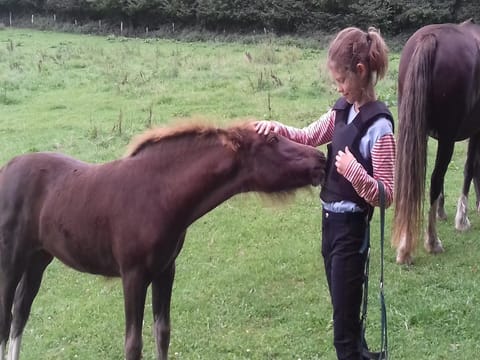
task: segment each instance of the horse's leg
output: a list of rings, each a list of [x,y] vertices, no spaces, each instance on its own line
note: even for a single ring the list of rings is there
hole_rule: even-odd
[[[125,313],[125,325],[126,329],[125,340],[125,356],[126,360],[141,360],[142,344],[142,329],[146,294],[149,283],[146,276],[145,271],[137,269],[132,269],[122,274],[122,279],[124,295]]]
[[[468,217],[468,196],[463,193],[462,193],[459,198],[457,203],[457,207],[455,219],[455,228],[459,231],[464,231],[469,230],[471,226],[470,221]]]
[[[427,252],[434,254],[444,252],[443,247],[436,230],[436,219],[439,203],[439,197],[431,205],[429,210],[428,217],[428,226],[427,231],[425,235],[425,241],[424,246]]]
[[[474,189],[476,194],[476,206],[477,212],[480,212],[480,174],[475,173],[478,171],[475,171],[474,174],[472,181],[474,185]]]
[[[175,264],[173,264],[162,273],[155,277],[152,282],[152,302],[154,325],[154,332],[156,343],[158,360],[167,360],[170,340],[170,308],[172,289],[175,272]]]
[[[7,341],[8,341],[12,317],[11,311],[15,292],[20,276],[12,273],[10,268],[8,270],[4,267],[3,258],[2,260],[0,274],[0,360],[5,360]]]
[[[25,260],[22,254],[17,254],[12,251],[12,242],[13,234],[10,238],[6,233],[9,231],[1,231],[5,229],[0,229],[0,360],[5,360],[7,342],[9,337],[12,320],[12,309],[16,288],[21,279],[23,272]],[[26,252],[25,248],[18,251]]]
[[[473,167],[472,173],[474,188],[476,195],[476,206],[477,212],[480,212],[480,140],[478,140],[477,145],[475,151],[473,155],[473,163],[472,167]]]
[[[479,143],[478,135],[477,135],[469,139],[468,145],[467,156],[464,168],[464,180],[462,189],[462,193],[459,198],[457,205],[457,210],[455,220],[455,228],[460,231],[467,231],[470,227],[470,222],[468,218],[468,195],[470,188],[471,182],[474,175],[474,164],[475,160],[476,148]]]
[[[442,191],[440,193],[438,200],[438,205],[436,213],[436,218],[439,220],[443,221],[447,219],[447,216],[444,205],[445,201],[444,194],[444,190],[442,187]]]
[[[442,191],[444,184],[444,179],[448,166],[453,154],[454,146],[454,142],[447,142],[439,140],[435,164],[431,177],[430,194],[430,207],[428,219],[428,227],[424,245],[426,250],[430,253],[435,253],[433,254],[444,252],[443,247],[436,230],[436,213],[437,213],[439,197]]]
[[[13,306],[13,316],[10,333],[8,360],[18,360],[19,358],[21,340],[24,328],[29,317],[31,308],[33,301],[39,290],[44,271],[53,259],[51,255],[43,251],[37,253],[32,255],[25,271],[16,291]]]

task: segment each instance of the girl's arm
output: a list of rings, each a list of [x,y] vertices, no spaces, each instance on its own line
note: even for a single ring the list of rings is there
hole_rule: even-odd
[[[358,194],[373,206],[379,206],[379,194],[377,180],[383,181],[385,191],[385,206],[388,207],[393,203],[394,179],[394,175],[395,153],[396,151],[394,134],[386,134],[377,140],[372,149],[371,156],[372,154],[373,177],[370,176],[360,163],[355,160],[350,161],[345,170],[344,177],[350,181]]]
[[[290,126],[274,121],[261,121],[256,124],[257,132],[265,134],[265,135],[272,131],[284,136],[296,142],[312,146],[318,146],[330,142],[333,136],[333,132],[335,123],[335,111],[330,110],[310,125],[301,129]]]

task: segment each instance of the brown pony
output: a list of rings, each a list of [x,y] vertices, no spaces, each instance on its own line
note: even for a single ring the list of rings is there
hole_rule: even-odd
[[[0,172],[0,360],[5,358],[7,341],[9,360],[18,360],[21,337],[29,315],[32,303],[39,289],[44,270],[54,258],[79,271],[111,277],[121,277],[123,286],[126,324],[125,355],[127,360],[141,359],[142,343],[141,334],[147,288],[151,283],[154,327],[158,359],[167,360],[170,335],[170,303],[175,270],[175,259],[181,250],[187,229],[194,221],[234,195],[243,192],[283,193],[309,185],[319,185],[324,176],[325,157],[321,152],[311,147],[301,145],[273,133],[266,137],[256,133],[252,125],[248,123],[226,129],[197,126],[173,127],[151,130],[133,142],[126,157],[103,164],[90,164],[56,153],[33,153],[15,157]]]
[[[425,246],[427,252],[438,253],[444,251],[436,230],[436,217],[444,218],[443,199],[444,177],[453,154],[455,142],[470,138],[470,142],[465,167],[465,182],[463,192],[467,195],[474,168],[474,159],[480,138],[480,27],[468,21],[461,24],[439,24],[425,26],[413,34],[406,43],[401,55],[398,80],[399,100],[398,116],[399,120],[397,144],[394,227],[392,243],[397,247],[397,263],[411,263],[412,255],[421,232],[425,186],[428,135],[438,140],[438,146],[434,169],[431,176],[430,195],[430,206]],[[457,214],[457,228],[460,228],[461,215]],[[465,204],[466,197],[459,200],[459,208]]]

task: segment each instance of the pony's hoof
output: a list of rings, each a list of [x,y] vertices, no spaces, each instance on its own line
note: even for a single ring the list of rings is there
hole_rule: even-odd
[[[444,251],[444,249],[440,240],[438,240],[432,244],[429,242],[425,242],[425,248],[428,253],[432,254],[436,254],[443,253]]]

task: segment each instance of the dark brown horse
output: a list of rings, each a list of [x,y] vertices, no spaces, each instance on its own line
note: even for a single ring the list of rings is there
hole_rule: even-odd
[[[444,251],[436,230],[436,216],[444,217],[443,204],[443,194],[444,178],[453,153],[455,142],[471,138],[465,166],[465,180],[469,187],[473,169],[474,155],[478,141],[480,126],[480,27],[469,21],[461,24],[445,24],[429,25],[420,29],[409,38],[402,52],[400,61],[398,85],[399,94],[397,150],[393,244],[397,247],[397,263],[408,263],[412,262],[412,255],[421,232],[423,212],[427,156],[427,139],[429,135],[438,140],[438,148],[430,186],[430,206],[425,246],[427,252],[438,253]]]
[[[21,336],[28,318],[33,300],[39,289],[43,272],[54,258],[79,271],[111,277],[121,277],[123,286],[126,324],[125,355],[127,360],[141,359],[142,340],[141,334],[147,288],[151,283],[154,327],[158,359],[167,360],[170,334],[170,305],[176,258],[182,247],[187,229],[194,221],[237,193],[253,191],[268,193],[285,193],[304,186],[319,185],[324,176],[325,156],[316,149],[296,143],[273,133],[267,137],[257,134],[252,125],[246,125],[224,129],[196,126],[151,130],[135,141],[125,158],[103,164],[90,164],[56,153],[32,153],[14,158],[0,171],[0,360],[4,359],[7,341],[10,360],[18,360]]]

